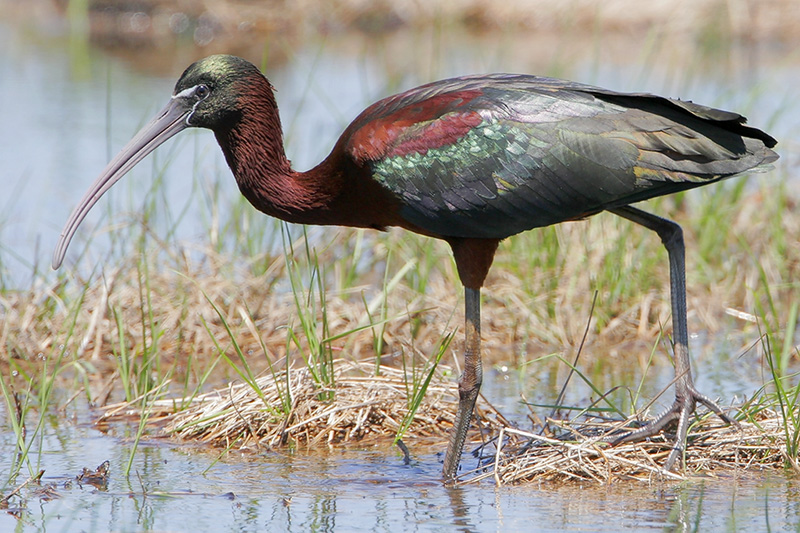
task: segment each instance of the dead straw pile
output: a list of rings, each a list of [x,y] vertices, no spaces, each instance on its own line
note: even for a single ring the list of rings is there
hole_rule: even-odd
[[[794,432],[775,411],[764,409],[748,422],[741,422],[741,428],[722,426],[713,417],[706,417],[690,429],[685,471],[678,473],[664,471],[662,465],[670,451],[671,435],[645,442],[611,446],[606,442],[618,434],[621,423],[617,421],[588,424],[584,421],[557,421],[560,433],[569,437],[560,439],[526,432],[507,427],[502,428],[494,442],[499,443],[489,465],[480,471],[465,474],[463,484],[472,483],[493,477],[497,485],[522,482],[561,483],[574,481],[607,484],[617,481],[636,481],[650,483],[656,481],[682,480],[694,477],[714,477],[724,472],[736,472],[759,469],[783,470],[788,467],[800,472],[797,464],[786,454],[787,444],[786,436]]]
[[[496,484],[588,482],[592,483],[676,481],[698,476],[713,477],[727,473],[758,469],[782,470],[788,467],[800,473],[800,469],[787,453],[787,436],[796,434],[777,412],[765,408],[752,415],[737,428],[721,425],[715,417],[705,417],[690,428],[686,467],[681,473],[666,472],[661,466],[670,450],[671,434],[643,442],[611,446],[607,443],[618,435],[626,421],[612,420],[548,420],[549,435],[540,435],[512,428],[507,420],[481,397],[476,412],[484,436],[490,436],[477,450],[483,453],[480,468],[461,474],[460,485],[493,478]],[[258,451],[292,444],[309,446],[383,440],[396,437],[410,413],[408,382],[403,370],[384,366],[376,377],[374,362],[335,361],[334,387],[319,386],[312,378],[309,368],[295,368],[258,378],[251,384],[243,383],[195,397],[186,409],[177,409],[174,400],[160,400],[150,403],[147,413],[149,426],[156,426],[165,434],[182,440],[242,451]],[[457,404],[456,387],[438,371],[407,428],[405,438],[424,439],[442,446],[452,425]],[[105,422],[144,415],[129,403],[106,407]]]
[[[338,360],[334,362],[334,386],[323,386],[315,382],[308,367],[297,368],[258,378],[254,381],[255,387],[245,383],[197,396],[186,409],[175,413],[173,400],[160,400],[151,404],[150,419],[164,423],[163,432],[181,439],[241,450],[271,448],[289,443],[311,445],[323,443],[345,443],[375,438],[395,438],[409,414],[411,380],[401,369],[382,367],[376,377],[374,362],[357,362]],[[432,380],[408,427],[407,437],[444,439],[453,422],[457,401],[455,385],[440,376]],[[485,425],[496,433],[506,421],[484,401],[479,400],[478,412]],[[118,406],[107,411],[106,421],[119,411]]]

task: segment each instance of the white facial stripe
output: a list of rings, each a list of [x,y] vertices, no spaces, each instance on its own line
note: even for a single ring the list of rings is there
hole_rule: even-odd
[[[197,86],[185,89],[177,94],[173,95],[171,98],[173,99],[190,97],[196,89]]]
[[[195,92],[200,85],[197,85],[192,87],[185,89],[180,92],[176,94],[171,96],[171,99],[188,98],[193,97]],[[185,118],[185,122],[187,126],[191,126],[190,120],[200,102],[204,101],[204,97],[203,99],[199,100],[193,105],[192,110]]]

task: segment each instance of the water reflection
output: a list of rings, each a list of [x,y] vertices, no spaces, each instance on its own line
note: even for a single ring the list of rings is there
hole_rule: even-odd
[[[451,523],[455,526],[456,531],[475,531],[475,522],[470,519],[469,508],[465,500],[465,489],[461,487],[445,487],[445,491],[450,503],[450,509],[452,513],[452,519]]]
[[[470,531],[526,530],[553,531],[764,530],[767,526],[779,530],[800,528],[800,483],[791,477],[755,470],[737,475],[722,471],[719,476],[674,483],[618,480],[607,487],[583,482],[495,487],[491,482],[454,488],[445,487],[440,483],[441,455],[410,440],[412,461],[405,466],[402,455],[387,443],[316,450],[288,449],[252,455],[231,454],[219,461],[219,452],[162,440],[143,440],[136,449],[130,477],[122,474],[135,445],[128,426],[113,426],[107,434],[91,428],[91,412],[68,408],[67,416],[49,418],[29,458],[35,467],[46,470],[41,486],[31,485],[12,498],[7,512],[0,514],[0,530],[44,531],[56,526],[85,530],[268,531]],[[74,481],[85,466],[93,468],[103,460],[109,460],[109,476],[105,491]],[[0,449],[14,450],[13,433],[5,422],[0,427]],[[4,483],[4,495],[28,476],[24,467],[19,476]],[[13,454],[0,454],[0,471],[10,472]]]

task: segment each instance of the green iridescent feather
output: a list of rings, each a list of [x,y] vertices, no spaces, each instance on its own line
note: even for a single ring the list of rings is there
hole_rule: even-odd
[[[373,178],[403,201],[402,215],[411,222],[435,234],[457,237],[503,238],[528,229],[549,225],[563,220],[582,218],[609,207],[620,206],[723,179],[773,161],[774,155],[761,138],[747,136],[751,129],[743,125],[741,116],[693,104],[646,95],[624,95],[574,83],[526,76],[498,76],[492,83],[483,78],[482,95],[458,109],[478,112],[484,121],[450,144],[368,162]],[[469,78],[449,89],[468,87]]]

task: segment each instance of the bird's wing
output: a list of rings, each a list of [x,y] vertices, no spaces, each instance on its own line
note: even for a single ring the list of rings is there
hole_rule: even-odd
[[[443,237],[503,238],[524,230],[591,215],[596,212],[715,181],[767,163],[777,156],[765,146],[775,141],[758,130],[743,125],[744,118],[736,114],[654,96],[617,93],[575,83],[529,76],[494,75],[453,79],[424,86],[381,101],[364,111],[342,136],[345,152],[357,165],[368,168],[373,178],[396,197],[401,205],[401,216],[416,226]]]

